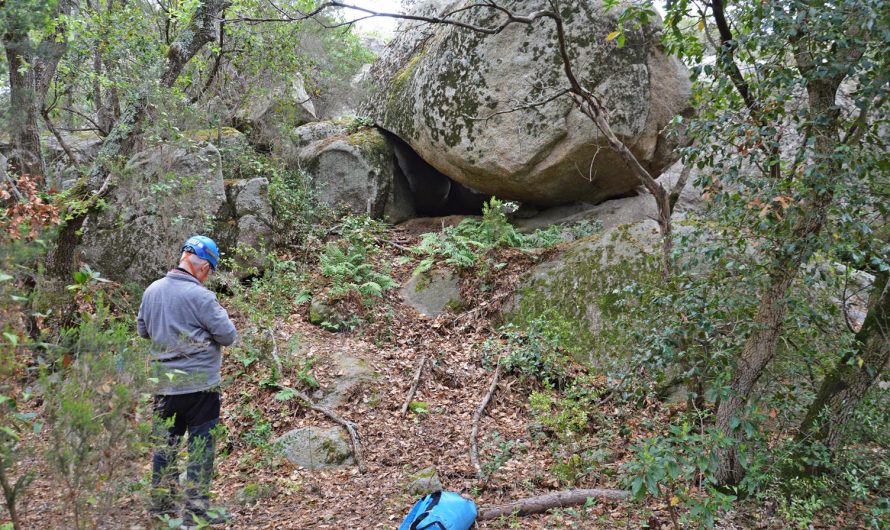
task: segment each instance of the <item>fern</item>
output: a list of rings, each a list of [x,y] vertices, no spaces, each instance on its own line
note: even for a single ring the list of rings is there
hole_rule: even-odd
[[[550,247],[570,239],[587,236],[599,229],[599,225],[588,221],[583,221],[571,226],[556,225],[528,234],[523,234],[515,229],[504,212],[504,203],[496,198],[493,198],[483,206],[483,215],[481,220],[469,218],[463,220],[457,226],[444,228],[441,233],[429,233],[424,235],[419,245],[413,250],[424,257],[415,269],[415,273],[422,273],[433,267],[440,260],[447,265],[461,269],[473,268],[480,259],[493,249],[506,247],[525,249]]]
[[[321,274],[330,280],[329,296],[334,299],[346,296],[351,292],[358,293],[364,302],[369,302],[373,299],[381,297],[385,292],[398,285],[385,271],[375,269],[372,257],[379,252],[376,246],[375,233],[381,230],[379,224],[365,217],[349,217],[344,220],[341,240],[327,244],[319,258]]]

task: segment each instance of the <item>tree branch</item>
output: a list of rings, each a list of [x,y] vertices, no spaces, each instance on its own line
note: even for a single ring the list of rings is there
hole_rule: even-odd
[[[736,45],[731,31],[726,20],[724,10],[723,0],[713,0],[711,3],[714,19],[720,35],[721,46],[720,53],[720,57],[733,84],[745,103],[746,107],[752,112],[756,112],[758,106],[750,92],[749,86],[734,59],[734,52]]]
[[[59,143],[72,165],[77,165],[77,160],[73,152],[59,131],[52,122],[49,116],[49,111],[45,106],[41,112],[42,116],[47,127]]]
[[[108,131],[104,129],[94,120],[91,117],[72,108],[66,107],[60,107],[61,110],[65,111],[80,117],[88,121],[93,126],[95,131],[99,132],[101,136],[105,137],[108,135]]]
[[[723,68],[741,97],[752,118],[763,128],[765,124],[760,114],[759,105],[751,93],[750,88],[734,58],[734,51],[737,45],[724,13],[724,0],[712,0],[711,5],[714,19],[720,35],[721,45],[718,62]],[[767,170],[771,177],[777,180],[781,177],[781,170],[779,160],[779,148],[777,144],[769,148],[769,164]]]
[[[15,197],[16,200],[20,202],[24,200],[23,196],[19,189],[17,188],[16,184],[8,174],[7,171],[7,167],[8,161],[7,157],[0,153],[0,176],[2,176],[4,181],[6,181],[9,186],[12,193]]]
[[[538,101],[525,105],[510,108],[506,110],[492,113],[486,116],[473,116],[463,115],[464,118],[475,121],[487,121],[498,115],[508,114],[522,110],[527,110],[543,106],[569,93],[571,89],[563,89],[543,100]]]
[[[224,18],[225,14],[225,10],[224,8],[220,15],[224,19],[220,22],[219,29],[219,36],[218,40],[219,50],[217,54],[212,68],[207,80],[200,91],[189,100],[189,104],[192,105],[199,101],[207,91],[215,79],[221,65],[223,57],[226,52],[223,50],[225,33],[225,22]]]
[[[425,355],[419,363],[414,376],[413,383],[408,392],[399,415],[403,416],[407,413],[410,403],[415,394],[420,382],[424,367],[427,361],[427,357]]]
[[[359,435],[354,423],[341,417],[326,407],[317,404],[304,393],[291,389],[294,393],[295,397],[304,402],[307,407],[323,414],[336,423],[346,429],[351,439],[355,460],[360,472],[364,474],[365,470],[362,448]]]
[[[473,417],[472,424],[472,428],[470,438],[470,460],[476,471],[477,475],[481,478],[483,474],[481,466],[479,462],[477,443],[479,424],[481,417],[490,401],[497,387],[500,375],[500,359],[499,359],[489,388]]]
[[[677,181],[674,184],[669,194],[669,205],[672,213],[685,186],[692,169],[692,165],[684,165],[683,169],[682,169]]]
[[[529,24],[541,18],[553,18],[556,14],[548,10],[541,10],[533,12],[528,15],[517,15],[506,9],[491,3],[479,3],[453,10],[440,16],[426,16],[378,11],[338,1],[330,1],[321,3],[313,10],[292,15],[277,6],[270,0],[270,4],[281,14],[280,18],[264,18],[242,17],[224,20],[228,22],[298,22],[313,19],[325,28],[334,28],[355,23],[358,19],[332,24],[326,24],[320,21],[316,17],[325,11],[333,8],[350,9],[367,14],[361,18],[382,17],[403,20],[410,20],[435,24],[446,24],[485,34],[498,34],[512,24]],[[450,18],[459,13],[472,8],[482,8],[495,9],[504,14],[505,20],[497,26],[489,27],[471,24]]]

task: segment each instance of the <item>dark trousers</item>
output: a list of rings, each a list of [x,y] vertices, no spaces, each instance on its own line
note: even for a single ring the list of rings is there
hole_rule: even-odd
[[[154,504],[159,505],[172,501],[176,495],[179,471],[176,460],[183,434],[188,433],[188,452],[186,494],[188,500],[202,502],[208,499],[215,453],[213,429],[219,422],[221,403],[221,396],[217,390],[177,395],[155,395],[154,400],[154,408],[157,424],[155,431],[158,438],[153,457],[152,482]]]

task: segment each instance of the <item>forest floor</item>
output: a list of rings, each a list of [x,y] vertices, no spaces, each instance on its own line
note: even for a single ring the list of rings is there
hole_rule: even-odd
[[[333,411],[356,424],[364,450],[364,474],[355,466],[312,471],[294,466],[274,450],[271,441],[292,429],[312,425],[335,426],[325,415],[308,409],[295,400],[278,400],[274,388],[263,387],[263,363],[245,364],[224,353],[223,420],[228,432],[220,440],[213,490],[215,501],[225,506],[233,518],[224,528],[301,529],[365,528],[395,529],[417,499],[405,489],[419,470],[434,466],[445,488],[472,498],[483,508],[534,495],[571,488],[624,488],[622,467],[631,457],[630,446],[655,434],[672,415],[682,411],[686,405],[660,402],[628,403],[605,401],[589,426],[595,446],[607,457],[579,474],[571,485],[551,473],[560,449],[540,437],[528,404],[533,383],[505,373],[480,423],[480,460],[490,475],[480,480],[469,459],[469,441],[473,416],[490,384],[496,360],[486,349],[486,341],[496,338],[496,306],[508,297],[491,297],[490,293],[512,293],[522,272],[540,256],[519,253],[498,258],[509,262],[487,294],[474,291],[474,277],[464,278],[465,303],[464,310],[429,319],[402,302],[397,290],[390,291],[374,310],[374,321],[350,332],[330,332],[308,323],[308,304],[295,305],[286,317],[277,319],[273,331],[278,346],[295,343],[298,356],[311,360],[311,373],[322,389],[333,387],[340,375],[337,360],[345,355],[363,360],[376,376],[350,390],[348,398]],[[550,529],[672,528],[667,503],[649,498],[642,501],[596,501],[581,507],[554,510],[545,514],[480,522],[479,529],[509,528]],[[25,528],[72,528],[58,480],[40,468],[21,511]],[[145,510],[145,492],[135,491],[118,500],[98,526],[104,528],[156,528]],[[722,518],[719,528],[779,528],[772,506],[751,506]],[[400,412],[420,359],[426,355],[435,367],[425,371],[413,400],[426,403],[425,411]],[[149,472],[149,455],[122,471],[144,485]],[[399,283],[407,280],[414,265],[395,265],[399,251],[390,247],[391,274]],[[222,298],[240,331],[249,327],[248,315]],[[279,384],[297,386],[299,374],[284,372]],[[391,235],[407,245],[417,243],[402,232]],[[37,448],[46,440],[46,431],[30,440]],[[23,466],[43,466],[36,460],[28,460]],[[571,370],[586,370],[577,364]],[[506,440],[513,448],[504,450]]]

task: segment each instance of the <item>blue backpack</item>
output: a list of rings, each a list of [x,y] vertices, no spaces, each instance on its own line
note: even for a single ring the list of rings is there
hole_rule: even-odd
[[[400,526],[398,530],[467,530],[474,524],[477,514],[477,509],[474,502],[464,498],[456,493],[445,491],[430,494],[420,499],[413,507]]]

